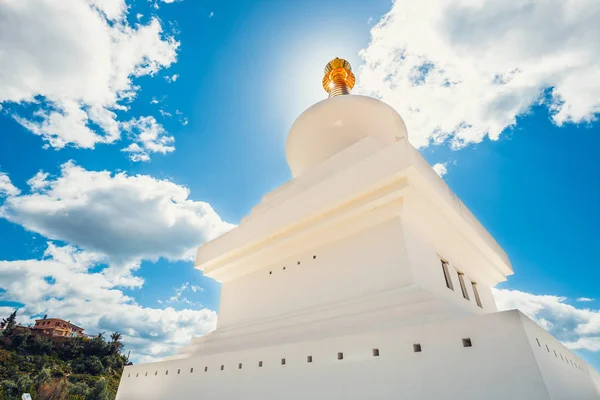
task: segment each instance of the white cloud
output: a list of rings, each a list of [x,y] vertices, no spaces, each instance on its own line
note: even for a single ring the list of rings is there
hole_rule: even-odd
[[[168,83],[172,83],[176,82],[179,77],[179,75],[178,74],[174,74],[171,76],[166,76],[164,77],[165,79]]]
[[[203,288],[197,285],[193,285],[189,282],[185,282],[179,287],[174,289],[175,294],[165,301],[158,300],[158,304],[185,304],[196,307],[201,306],[199,303],[190,300],[184,296],[185,292],[200,293],[204,292]]]
[[[26,324],[45,314],[66,319],[84,328],[88,334],[117,331],[124,333],[123,341],[127,350],[131,350],[134,361],[139,362],[153,361],[175,353],[177,348],[188,344],[192,337],[202,335],[213,329],[216,323],[216,312],[207,309],[183,310],[177,311],[172,308],[158,309],[141,306],[122,292],[121,287],[140,287],[144,281],[132,275],[135,265],[124,268],[106,267],[95,273],[103,261],[103,256],[78,250],[71,246],[57,247],[50,242],[42,260],[0,261],[0,294],[0,300],[17,302],[25,305],[19,311],[18,322]],[[4,316],[13,310],[3,306],[0,310]],[[114,275],[114,269],[121,271]]]
[[[38,173],[28,180],[27,183],[30,187],[32,191],[38,191],[46,188],[50,184],[47,179],[49,175],[48,173],[44,173],[43,171],[38,171]]]
[[[0,172],[0,197],[7,196],[15,196],[19,194],[20,190],[12,184],[12,183],[9,177],[6,173]]]
[[[168,136],[162,125],[158,123],[154,117],[149,116],[131,120],[122,124],[124,130],[128,132],[133,143],[121,150],[130,154],[130,159],[135,162],[142,161],[150,161],[150,153],[158,153],[165,154],[174,151],[175,147],[173,146],[174,140],[173,136]],[[160,110],[162,115],[164,110]]]
[[[438,163],[433,166],[434,171],[441,177],[447,174],[447,163]]]
[[[358,91],[379,97],[397,109],[407,122],[411,142],[418,147],[449,141],[455,147],[479,142],[486,136],[495,141],[503,130],[514,125],[518,116],[528,112],[533,105],[543,102],[550,108],[554,123],[561,125],[568,122],[585,123],[594,120],[600,109],[600,49],[597,45],[600,34],[600,10],[595,0],[552,0],[537,2],[526,0],[503,1],[497,0],[427,0],[412,2],[395,0],[391,10],[372,30],[371,43],[360,53],[366,64],[357,72]]]
[[[174,4],[172,3],[183,1],[181,0],[148,0],[149,3],[153,3],[153,7],[157,10],[160,8],[159,3],[160,2],[167,4]]]
[[[591,298],[581,297],[576,299],[577,302],[591,302],[595,300]]]
[[[126,21],[127,6],[124,0],[7,0],[0,3],[0,101],[21,124],[35,134],[40,135],[51,147],[60,148],[68,145],[84,148],[93,148],[98,143],[113,143],[121,137],[116,111],[127,109],[127,103],[135,97],[137,88],[132,79],[145,75],[153,75],[175,62],[179,43],[164,34],[160,21],[154,17],[146,24],[131,25]],[[20,105],[33,105],[35,112],[30,116]]]
[[[551,333],[571,349],[584,349],[592,351],[600,351],[600,311],[587,308],[578,308],[567,303],[567,298],[553,295],[539,295],[508,289],[493,289],[494,294],[499,310],[518,309]]]
[[[70,162],[62,165],[60,176],[51,178],[39,173],[30,181],[31,193],[8,197],[0,208],[0,216],[51,239],[66,241],[86,250],[107,255],[113,263],[144,259],[153,260],[163,257],[173,260],[192,259],[196,248],[205,241],[216,237],[233,227],[224,222],[208,203],[191,200],[187,188],[165,180],[160,180],[144,175],[130,176],[123,172],[114,174],[108,171],[89,171]]]
[[[159,109],[159,113],[160,113],[162,117],[172,117],[172,114],[162,109]]]
[[[209,14],[209,18],[213,18],[214,17],[214,13],[212,10]]]

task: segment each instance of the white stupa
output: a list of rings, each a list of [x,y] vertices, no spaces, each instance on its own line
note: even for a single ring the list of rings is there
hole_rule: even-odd
[[[373,98],[348,94],[355,81],[348,62],[337,58],[327,65],[323,84],[331,97],[310,107],[294,123],[287,138],[286,154],[294,179],[264,197],[238,227],[198,249],[195,266],[223,284],[217,330],[196,339],[178,355],[160,362],[125,367],[116,399],[304,400],[309,399],[484,399],[569,400],[600,399],[600,379],[594,369],[519,311],[497,312],[491,288],[513,272],[507,255],[409,142],[404,120],[388,105]]]

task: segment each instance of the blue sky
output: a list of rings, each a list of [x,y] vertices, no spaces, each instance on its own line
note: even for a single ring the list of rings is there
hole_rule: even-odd
[[[500,307],[521,309],[598,368],[600,364],[600,294],[597,261],[600,191],[596,149],[600,146],[598,69],[600,29],[581,13],[545,23],[550,5],[487,1],[470,7],[458,2],[427,1],[417,4],[383,1],[217,1],[29,0],[1,4],[0,28],[0,94],[0,309],[1,313],[20,306],[23,323],[45,313],[76,321],[90,332],[120,329],[137,362],[163,357],[213,327],[218,309],[219,285],[192,268],[193,248],[236,225],[265,194],[292,178],[283,153],[288,128],[304,109],[327,96],[320,86],[323,64],[337,56],[349,59],[357,76],[357,92],[381,98],[397,109],[407,122],[411,141],[505,249],[516,272],[496,293]],[[564,2],[554,6],[585,10],[585,4]]]

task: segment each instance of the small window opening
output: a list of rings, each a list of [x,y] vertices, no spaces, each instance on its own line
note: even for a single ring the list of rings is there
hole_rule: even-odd
[[[242,363],[239,363],[238,365],[238,369],[242,369]]]
[[[190,369],[190,373],[193,373],[193,369],[194,371],[193,367],[191,368]]]
[[[155,371],[155,376],[157,376],[157,373],[159,372]]]
[[[554,353],[556,358],[558,357],[556,352],[557,351],[553,350]]]
[[[281,360],[281,365],[285,365],[286,364],[286,360],[287,359],[283,358]]]
[[[561,360],[565,361],[564,360],[564,359],[562,355],[563,354],[560,354]]]
[[[539,347],[541,347],[541,345],[538,338],[536,338],[536,341]]]
[[[180,374],[181,370],[179,369],[178,368],[177,374]]]
[[[136,373],[136,378],[139,377],[139,373]]]
[[[476,282],[471,282],[472,288],[475,298],[477,306],[478,306],[483,309],[480,297],[478,291]]]
[[[313,255],[313,259],[316,259],[317,256],[315,255]]]
[[[422,350],[421,344],[413,344],[413,348],[414,352],[421,352]]]
[[[168,371],[167,369],[165,375],[168,375]]]
[[[221,365],[221,368],[220,368],[222,372],[224,369],[224,365]]]
[[[262,367],[263,365],[263,361],[259,361],[258,363],[258,367]]]
[[[286,270],[286,268],[287,267],[283,266],[283,270]]]
[[[339,360],[343,360],[344,357],[342,352],[338,352],[337,355],[337,359]]]
[[[373,349],[373,351],[372,352],[374,357],[378,357],[380,355],[379,353],[379,349]]]
[[[300,265],[302,263],[299,261],[297,261],[297,265]]]
[[[129,378],[131,374],[128,374],[128,378]]]
[[[547,350],[547,352],[550,352],[548,345],[545,345],[545,346]]]
[[[472,342],[470,338],[463,338],[462,341],[463,347],[472,347]]]
[[[272,271],[269,271],[269,274],[272,274]]]
[[[313,358],[310,354],[308,357],[307,355],[307,363],[311,363],[313,362]]]
[[[146,372],[145,375],[146,377],[148,374],[148,372]]]
[[[465,299],[469,301],[469,297],[464,280],[464,274],[461,272],[457,271],[460,285],[462,294]]]
[[[204,370],[204,372],[207,372],[208,371],[208,367],[206,366]]]
[[[441,264],[443,269],[443,272],[447,288],[454,290],[450,275],[449,273],[448,262],[444,260],[441,260]]]

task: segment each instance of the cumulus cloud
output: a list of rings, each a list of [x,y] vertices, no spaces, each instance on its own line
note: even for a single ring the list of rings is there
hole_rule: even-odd
[[[195,302],[188,299],[185,295],[185,293],[201,293],[205,291],[201,286],[195,285],[190,284],[190,282],[185,282],[179,287],[174,289],[175,294],[165,301],[159,300],[158,301],[159,304],[178,304],[176,303],[186,304],[192,306],[197,306],[200,304]]]
[[[567,303],[567,298],[553,295],[538,295],[516,290],[502,289],[493,289],[497,305],[500,310],[518,309],[551,333],[571,349],[583,349],[593,351],[600,351],[600,311],[587,308],[579,308]]]
[[[448,163],[436,163],[433,167],[434,171],[441,177],[448,173],[446,164]]]
[[[175,150],[173,137],[168,135],[162,125],[158,123],[154,117],[151,116],[147,117],[141,117],[137,119],[133,119],[122,124],[125,131],[127,131],[132,141],[130,145],[122,150],[130,154],[130,159],[135,162],[142,161],[149,161],[151,153],[157,153],[166,154]],[[164,116],[162,109],[160,114]]]
[[[172,308],[158,309],[141,306],[122,292],[121,287],[141,287],[143,279],[133,276],[136,266],[121,268],[116,280],[112,266],[108,267],[101,265],[106,261],[103,255],[79,250],[72,246],[59,246],[49,243],[43,258],[39,260],[0,261],[0,300],[24,304],[19,311],[19,323],[26,324],[45,314],[66,319],[86,329],[86,333],[91,334],[106,331],[119,331],[124,335],[123,340],[127,350],[131,350],[134,362],[149,362],[174,354],[178,347],[187,345],[192,337],[204,334],[215,328],[216,312],[207,309],[183,310],[177,311]],[[3,306],[0,312],[6,316],[12,309]]]
[[[7,196],[14,196],[19,194],[20,190],[12,184],[12,183],[9,177],[6,173],[0,172],[0,197]]]
[[[568,122],[585,123],[594,120],[600,110],[600,47],[596,46],[600,38],[600,7],[596,0],[552,0],[537,2],[526,0],[503,1],[497,0],[427,0],[412,2],[395,0],[391,10],[372,28],[370,45],[360,52],[365,64],[358,71],[359,92],[379,97],[397,109],[407,122],[411,142],[418,147],[449,141],[454,148],[481,141],[486,136],[495,141],[505,129],[514,125],[518,116],[527,113],[533,105],[543,103],[549,108],[554,124],[561,125]]]
[[[577,302],[591,302],[595,300],[591,298],[581,297],[576,299]]]
[[[189,189],[166,180],[161,180],[145,175],[128,175],[124,172],[114,173],[107,171],[89,171],[69,161],[62,165],[60,176],[50,177],[42,172],[30,179],[31,193],[9,196],[0,208],[0,216],[48,238],[68,242],[88,251],[107,255],[112,262],[127,262],[144,259],[152,261],[162,257],[172,260],[192,260],[196,248],[206,240],[211,240],[234,226],[224,222],[208,203],[189,199]]]
[[[128,103],[135,97],[137,88],[133,82],[135,78],[146,75],[153,75],[175,62],[179,42],[164,34],[161,23],[157,18],[151,18],[147,24],[130,25],[126,20],[127,6],[124,0],[8,0],[0,3],[0,101],[15,119],[33,133],[41,136],[51,147],[60,148],[70,145],[75,147],[92,148],[98,143],[112,143],[120,139],[120,124],[116,112],[128,109]],[[27,112],[32,107],[33,114]]]
[[[171,76],[165,76],[165,80],[169,83],[173,83],[176,82],[179,77],[179,75],[178,74],[174,74]]]

